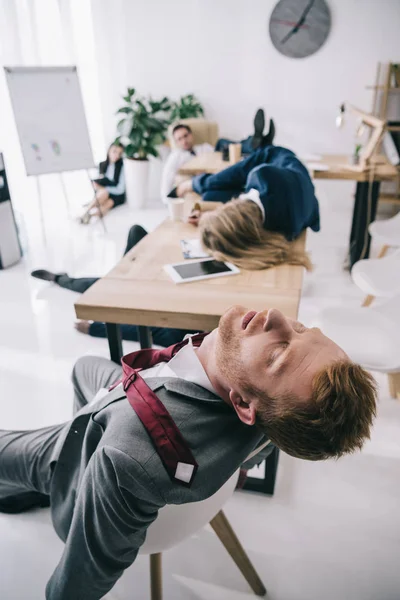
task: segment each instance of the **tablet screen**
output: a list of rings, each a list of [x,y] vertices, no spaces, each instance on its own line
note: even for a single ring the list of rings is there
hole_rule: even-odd
[[[213,260],[197,262],[186,264],[175,265],[173,267],[183,280],[195,277],[214,275],[216,274],[232,272],[229,266],[223,262]]]

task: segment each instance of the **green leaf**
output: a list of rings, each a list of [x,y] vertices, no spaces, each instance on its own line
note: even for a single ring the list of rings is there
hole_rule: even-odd
[[[119,109],[118,109],[116,114],[122,113],[127,114],[131,114],[133,111],[132,107],[123,107]]]

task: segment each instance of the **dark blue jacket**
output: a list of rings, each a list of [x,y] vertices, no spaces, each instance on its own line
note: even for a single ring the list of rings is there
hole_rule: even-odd
[[[280,232],[289,240],[296,238],[304,228],[310,227],[315,231],[319,231],[320,227],[319,208],[314,192],[314,187],[307,169],[292,151],[281,147],[269,146],[253,153],[247,158],[216,174],[203,174],[193,178],[193,190],[202,196],[204,201],[215,201],[226,202],[242,193],[254,188],[258,190],[266,215],[264,225],[266,230]]]

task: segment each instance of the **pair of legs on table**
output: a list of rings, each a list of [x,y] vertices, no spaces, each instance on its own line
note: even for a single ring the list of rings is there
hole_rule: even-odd
[[[216,151],[227,152],[230,144],[235,143],[241,143],[241,153],[247,155],[258,149],[272,144],[275,136],[275,127],[274,122],[271,118],[268,133],[264,136],[265,119],[263,110],[259,109],[256,113],[254,120],[254,134],[239,142],[223,138],[218,140],[215,149]]]
[[[62,287],[79,293],[83,293],[95,283],[99,278],[95,277],[73,278],[64,273],[60,274],[56,274],[40,269],[42,270],[33,271],[32,275],[37,278],[52,281]],[[195,333],[191,331],[169,328],[150,327],[154,344],[167,347],[182,340],[186,333]],[[106,328],[104,323],[95,321],[91,323],[87,321],[81,321],[76,324],[76,328],[81,332],[96,337],[107,337]],[[135,225],[130,228],[124,255],[128,252],[142,239],[147,235],[147,231],[139,225]],[[135,342],[139,341],[138,330],[136,325],[124,324],[120,326],[122,339]]]
[[[216,174],[206,174],[195,177],[192,181],[193,190],[202,196],[203,201],[227,202],[252,188],[257,188],[261,196],[265,183],[264,172],[268,172],[275,166],[279,168],[281,165],[273,165],[269,164],[271,150],[274,146],[269,146],[252,153],[250,156]]]
[[[0,430],[0,512],[15,513],[37,506],[48,506],[52,474],[55,464],[55,446],[59,436],[66,424],[62,424],[35,430],[21,431],[6,431]],[[108,388],[120,377],[122,369],[111,361],[104,358],[87,356],[78,360],[73,369],[72,379],[74,390],[74,413],[78,412],[81,408],[91,401],[100,388]]]

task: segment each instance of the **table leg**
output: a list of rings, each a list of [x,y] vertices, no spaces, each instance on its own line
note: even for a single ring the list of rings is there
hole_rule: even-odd
[[[368,182],[359,182],[357,183],[352,222],[349,250],[349,264],[350,270],[357,260],[364,258],[368,258],[370,247],[370,237],[368,233],[368,226],[375,218],[379,195],[380,181],[375,181],[371,184]],[[370,184],[373,188],[370,190]]]
[[[120,328],[118,324],[110,323],[106,323],[106,329],[108,340],[111,360],[119,364],[121,363],[121,359],[123,355],[122,346],[122,341]]]
[[[151,348],[152,346],[152,340],[151,331],[150,327],[146,326],[138,326],[138,329],[139,341],[141,349]]]
[[[243,489],[247,490],[260,492],[269,495],[273,495],[274,491],[279,458],[279,449],[275,447],[271,454],[265,459],[265,474],[264,479],[259,479],[255,477],[247,477]]]

